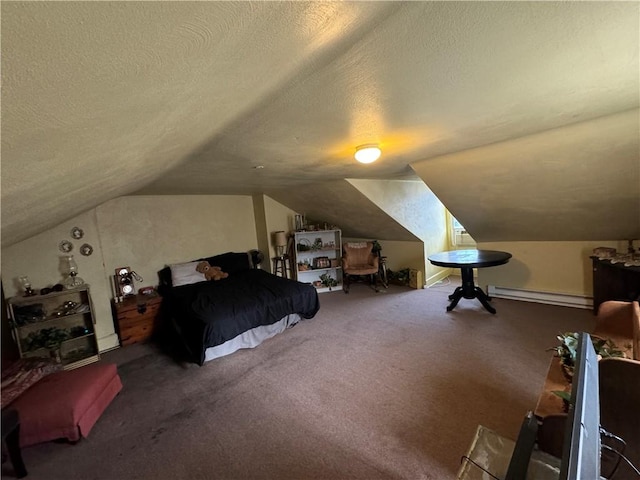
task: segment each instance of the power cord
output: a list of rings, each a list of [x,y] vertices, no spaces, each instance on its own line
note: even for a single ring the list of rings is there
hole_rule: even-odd
[[[632,462],[624,455],[615,449],[606,444],[602,444],[602,448],[606,449],[612,452],[625,461],[640,478],[640,470],[634,466]],[[617,470],[617,465],[616,468]],[[614,472],[615,474],[615,469]]]
[[[601,426],[599,428],[600,434],[606,436],[606,437],[614,439],[620,442],[626,447],[626,443],[623,439],[608,431]]]
[[[625,441],[620,437],[608,431],[601,426],[600,427],[600,434],[605,437],[618,441],[622,444],[622,451],[619,451],[609,445],[602,443],[601,447],[617,455],[618,460],[609,478],[613,477],[617,471],[621,460],[623,460],[631,467],[638,477],[640,477],[640,471],[623,453],[627,445]]]
[[[440,287],[447,286],[451,285],[451,281],[448,276],[447,278],[438,281],[427,287],[428,289],[432,288],[436,288]]]

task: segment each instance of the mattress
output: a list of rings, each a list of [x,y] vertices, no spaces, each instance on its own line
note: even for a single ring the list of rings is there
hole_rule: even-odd
[[[256,346],[260,337],[273,336],[272,332],[278,330],[283,331],[293,319],[287,319],[289,314],[297,314],[299,320],[313,318],[318,311],[320,306],[316,289],[311,285],[277,276],[259,269],[245,269],[234,272],[227,278],[217,281],[202,282],[174,287],[164,293],[167,304],[172,320],[185,346],[195,362],[201,364],[205,363],[207,349],[220,346],[234,339],[242,345],[244,341],[248,345]],[[256,327],[266,327],[255,331]]]

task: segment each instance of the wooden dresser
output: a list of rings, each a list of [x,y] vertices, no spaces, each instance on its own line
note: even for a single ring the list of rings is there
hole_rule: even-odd
[[[609,300],[632,301],[640,299],[640,267],[636,266],[625,266],[624,262],[612,263],[611,259],[600,259],[595,256],[591,256],[593,267],[593,313],[597,314],[599,306],[604,302]]]
[[[122,346],[145,341],[149,339],[153,333],[154,328],[158,320],[160,307],[162,299],[158,294],[152,294],[148,295],[140,295],[125,297],[123,301],[112,304],[113,308],[117,332]]]

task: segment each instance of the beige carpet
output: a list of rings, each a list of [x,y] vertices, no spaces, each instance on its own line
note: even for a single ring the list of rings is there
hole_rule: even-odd
[[[363,284],[354,284],[349,295],[339,292],[322,294],[319,314],[257,347],[200,366],[177,364],[150,345],[135,345],[104,354],[103,361],[118,362],[124,388],[87,437],[75,445],[49,443],[24,449],[24,456],[30,479],[420,479],[453,479],[479,423],[507,437],[515,438],[525,411],[533,409],[544,378],[557,331],[593,329],[594,315],[588,310],[495,299],[496,315],[491,315],[475,300],[462,300],[451,314],[445,310],[453,284],[422,290],[393,286],[378,295]],[[2,478],[9,478],[10,467],[5,463]]]

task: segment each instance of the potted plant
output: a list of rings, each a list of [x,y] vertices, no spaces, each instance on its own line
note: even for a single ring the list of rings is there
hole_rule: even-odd
[[[559,358],[565,376],[570,384],[572,380],[578,345],[578,332],[566,332],[557,336],[559,344],[552,348],[556,353]],[[624,352],[617,348],[613,341],[595,336],[591,335],[591,340],[598,358],[613,357],[625,357]]]
[[[338,281],[329,275],[329,274],[325,273],[319,276],[322,285],[330,288],[338,285]]]

